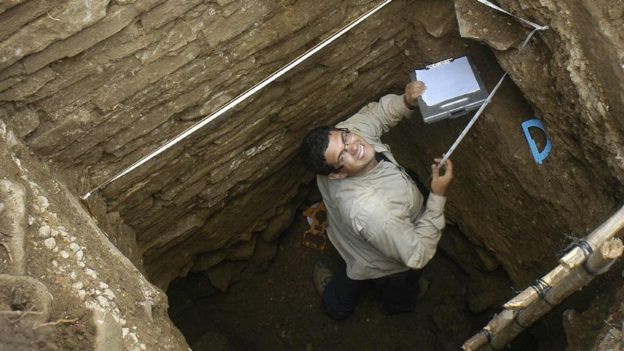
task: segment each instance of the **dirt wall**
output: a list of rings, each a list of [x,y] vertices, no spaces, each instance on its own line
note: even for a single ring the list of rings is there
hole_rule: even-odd
[[[165,293],[149,283],[141,272],[116,248],[90,215],[84,210],[77,197],[69,192],[63,183],[55,180],[56,175],[36,158],[30,152],[4,123],[0,121],[0,161],[3,166],[0,172],[0,311],[0,348],[15,350],[181,350],[187,347],[184,338],[171,323],[166,313],[168,306]]]
[[[518,14],[549,26],[549,30],[537,34],[524,51],[518,52],[517,48],[529,31],[512,18],[472,1],[457,1],[446,13],[447,18],[457,18],[459,23],[448,35],[437,38],[417,33],[435,33],[435,27],[415,17],[415,40],[411,42],[410,53],[427,48],[425,61],[434,62],[445,58],[468,54],[474,58],[488,87],[492,88],[504,72],[495,66],[498,61],[509,75],[487,109],[453,156],[459,173],[449,199],[449,216],[475,244],[495,256],[516,284],[524,287],[556,263],[558,251],[563,249],[571,236],[584,236],[608,217],[623,200],[621,170],[622,135],[619,125],[620,98],[609,99],[609,95],[622,90],[622,85],[611,86],[613,79],[606,81],[596,78],[603,73],[603,66],[573,46],[584,37],[577,33],[600,35],[595,27],[579,28],[559,27],[560,23],[568,23],[574,19],[561,20],[562,15],[543,17],[533,14],[531,4],[526,3]],[[444,121],[429,125],[414,117],[395,130],[387,139],[395,145],[405,163],[416,170],[423,182],[427,182],[430,159],[446,151],[467,123],[468,118]],[[532,118],[541,119],[554,147],[542,165],[534,160],[522,131],[521,123]],[[596,43],[592,50],[608,56],[614,46],[622,46],[621,42],[615,40],[608,43]],[[410,55],[407,65],[418,67],[423,59],[422,55]],[[460,35],[477,41],[470,45],[459,39]],[[539,133],[534,133],[535,140],[541,140]],[[619,59],[611,56],[611,64]],[[622,75],[621,68],[613,76]]]
[[[369,101],[391,91],[400,91],[410,69],[466,53],[474,57],[489,87],[507,70],[510,77],[454,156],[458,171],[448,202],[448,218],[462,230],[463,251],[477,252],[478,270],[490,273],[502,268],[516,287],[523,287],[551,268],[568,240],[565,235],[584,236],[618,207],[624,197],[623,182],[624,42],[622,31],[624,4],[610,1],[499,1],[513,13],[550,27],[536,36],[522,53],[515,48],[529,31],[513,19],[468,0],[397,0],[322,52],[228,114],[147,165],[107,187],[86,204],[115,242],[140,268],[142,259],[150,279],[162,287],[190,270],[207,270],[226,259],[245,259],[260,254],[255,248],[274,241],[292,216],[296,192],[311,179],[295,159],[299,139],[314,126],[339,121]],[[114,0],[94,2],[29,0],[0,4],[0,116],[35,154],[61,173],[73,193],[82,193],[120,171],[376,4],[372,1],[241,1]],[[401,162],[414,169],[425,184],[429,159],[445,151],[462,129],[466,119],[424,125],[417,114],[386,138]],[[554,147],[542,166],[534,163],[520,129],[520,122],[535,117],[542,119]]]
[[[13,24],[4,31],[0,45],[7,52],[19,42],[20,55],[12,54],[0,67],[0,111],[36,153],[62,170],[80,192],[110,177],[263,78],[372,6],[375,2],[291,1],[120,1],[98,2],[97,9],[67,1],[53,8],[50,2],[28,1],[6,9],[0,22]],[[404,3],[400,1],[354,30],[339,43],[296,70],[188,140],[137,171],[104,189],[101,200],[92,199],[90,205],[100,218],[115,213],[136,232],[136,241],[150,277],[162,286],[190,269],[197,254],[233,245],[263,231],[273,213],[282,213],[299,184],[309,180],[298,165],[291,163],[299,140],[310,126],[339,120],[361,103],[382,94],[393,81],[401,62],[401,47],[397,43],[406,37],[406,26],[399,20]],[[52,28],[55,36],[40,35]],[[252,198],[262,197],[257,206]]]

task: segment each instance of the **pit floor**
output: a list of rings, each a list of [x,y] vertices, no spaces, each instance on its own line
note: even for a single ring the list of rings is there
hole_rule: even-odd
[[[294,222],[281,237],[277,255],[265,272],[259,274],[252,269],[245,270],[237,283],[230,287],[227,293],[215,293],[193,301],[179,302],[180,294],[192,289],[188,284],[210,284],[199,275],[187,279],[183,286],[174,282],[169,290],[171,303],[170,316],[195,351],[214,350],[376,350],[384,349],[399,350],[455,350],[491,318],[491,314],[478,317],[468,311],[465,288],[467,276],[440,251],[423,271],[430,283],[428,291],[412,313],[389,316],[380,314],[372,291],[362,296],[354,314],[344,321],[335,321],[327,317],[322,311],[319,297],[312,283],[313,264],[323,255],[335,260],[339,258],[332,246],[322,252],[301,246],[302,233],[308,228],[305,219],[299,211]]]

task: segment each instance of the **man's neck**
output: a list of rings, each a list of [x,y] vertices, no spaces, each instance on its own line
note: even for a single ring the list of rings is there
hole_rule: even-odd
[[[386,161],[390,162],[390,161],[383,153],[379,152],[375,152],[375,158],[377,162]]]
[[[375,168],[379,163],[376,159],[373,159],[366,167],[356,174],[351,175],[351,177],[358,177],[363,176],[367,174]]]

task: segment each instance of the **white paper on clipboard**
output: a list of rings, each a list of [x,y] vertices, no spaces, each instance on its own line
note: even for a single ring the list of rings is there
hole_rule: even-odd
[[[441,64],[427,69],[415,70],[416,78],[420,81],[424,82],[426,89],[421,98],[428,106],[432,106],[459,96],[475,92],[480,89],[479,85],[474,75],[467,57],[463,56],[450,62]]]

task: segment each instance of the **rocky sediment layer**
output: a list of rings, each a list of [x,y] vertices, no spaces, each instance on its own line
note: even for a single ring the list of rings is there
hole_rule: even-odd
[[[550,27],[537,35],[521,54],[515,47],[528,32],[519,22],[471,0],[396,1],[328,48],[206,128],[142,168],[112,184],[86,204],[113,242],[160,287],[191,270],[229,270],[227,262],[255,258],[270,259],[278,233],[289,223],[298,200],[296,195],[312,177],[304,172],[295,157],[300,138],[315,125],[336,123],[366,103],[405,84],[409,69],[466,53],[473,56],[490,88],[505,70],[511,76],[454,157],[459,171],[448,205],[450,218],[461,230],[446,248],[461,262],[461,252],[476,252],[470,271],[480,283],[503,271],[517,287],[524,287],[554,264],[568,234],[582,236],[604,220],[624,199],[623,175],[624,49],[624,4],[605,1],[500,1],[501,5],[517,15]],[[95,2],[30,0],[0,4],[0,116],[36,155],[60,172],[74,193],[82,193],[119,172],[376,4],[372,1],[213,1],[115,0]],[[426,183],[429,158],[444,152],[465,124],[465,119],[426,125],[413,117],[386,138],[402,163],[415,169],[421,181]],[[541,167],[534,163],[519,129],[522,121],[535,117],[542,119],[554,146],[549,157]]]

